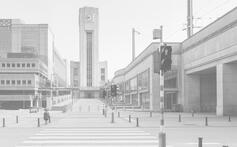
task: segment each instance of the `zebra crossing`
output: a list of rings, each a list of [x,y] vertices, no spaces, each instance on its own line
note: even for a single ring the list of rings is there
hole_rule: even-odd
[[[148,133],[136,128],[46,128],[33,136],[30,137],[15,147],[106,147],[104,146],[111,147],[158,147],[158,140],[156,136],[152,136]]]

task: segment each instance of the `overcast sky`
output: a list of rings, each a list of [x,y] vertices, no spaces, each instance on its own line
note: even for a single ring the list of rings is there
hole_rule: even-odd
[[[187,4],[187,0],[0,0],[0,18],[20,18],[26,23],[38,24],[43,23],[49,24],[55,35],[55,41],[58,52],[65,58],[69,60],[79,60],[79,35],[78,22],[79,8],[86,6],[90,6],[99,8],[99,51],[100,61],[107,60],[108,62],[109,78],[112,78],[115,71],[121,68],[123,68],[130,63],[132,58],[131,45],[131,31],[133,27],[142,34],[136,36],[136,56],[152,42],[152,30],[163,25],[164,31],[164,41],[173,41],[178,42],[184,40],[186,37],[186,32],[184,31],[186,20]],[[194,18],[199,18],[194,21],[196,26],[203,27],[237,6],[237,0],[193,0]],[[195,32],[199,30],[195,28]]]

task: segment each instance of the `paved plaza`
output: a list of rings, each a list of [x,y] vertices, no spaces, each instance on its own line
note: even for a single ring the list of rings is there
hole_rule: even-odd
[[[33,114],[26,111],[2,111],[0,115],[6,118],[5,127],[0,127],[0,144],[6,147],[79,147],[100,147],[104,146],[113,147],[133,147],[137,146],[146,147],[158,147],[159,119],[160,114],[157,112],[146,112],[135,109],[123,110],[125,109],[117,109],[111,110],[108,106],[106,116],[103,115],[103,109],[107,107],[100,100],[94,99],[81,99],[76,102],[75,101],[72,109],[65,113],[58,111],[51,111],[52,121],[50,124],[45,125],[42,119],[43,113],[41,110],[39,113]],[[165,129],[167,137],[167,147],[196,147],[198,142],[198,137],[203,137],[203,146],[208,147],[221,147],[224,145],[231,147],[237,146],[237,142],[234,136],[237,136],[237,118],[231,116],[229,121],[229,117],[217,117],[212,114],[205,114],[175,113],[167,112],[165,115]],[[37,118],[41,117],[40,127],[37,126]],[[114,115],[114,123],[111,122],[112,112]],[[16,113],[19,117],[18,123],[16,123]],[[129,122],[129,115],[131,115],[131,122]],[[208,122],[206,125],[206,116],[208,118]],[[137,125],[137,117],[139,121]],[[9,115],[4,116],[6,113]]]

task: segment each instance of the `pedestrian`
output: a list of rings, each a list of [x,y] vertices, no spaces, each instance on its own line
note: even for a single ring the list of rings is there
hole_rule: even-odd
[[[49,113],[47,109],[46,108],[44,113],[43,117],[44,116],[45,123],[47,126],[48,121],[50,121],[50,117]]]

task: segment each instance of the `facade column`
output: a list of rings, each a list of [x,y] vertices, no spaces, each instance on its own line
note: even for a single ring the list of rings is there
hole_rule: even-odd
[[[216,67],[216,81],[217,95],[217,99],[216,114],[219,116],[223,116],[223,102],[224,104],[223,97],[223,64],[218,64]]]

